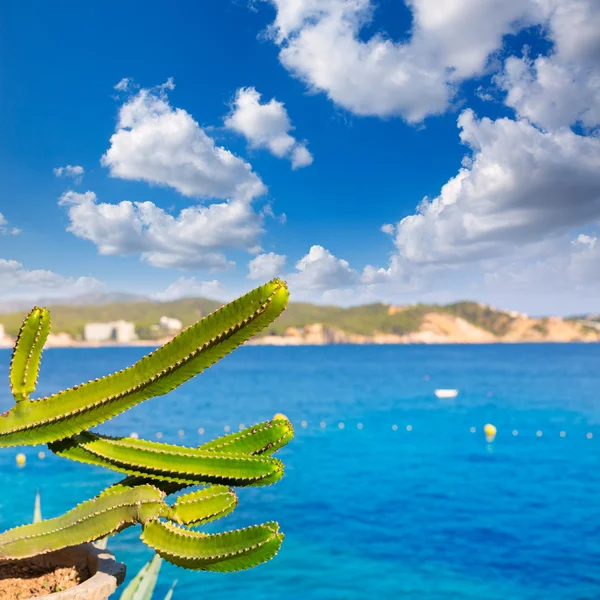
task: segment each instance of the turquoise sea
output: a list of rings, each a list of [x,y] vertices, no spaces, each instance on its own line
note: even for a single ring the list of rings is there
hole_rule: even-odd
[[[164,563],[155,597],[161,600],[174,579],[178,579],[174,600],[249,598],[256,600],[289,598],[358,600],[375,598],[504,600],[600,598],[600,345],[569,344],[533,345],[262,347],[242,348],[168,396],[154,398],[99,428],[119,436],[134,432],[151,440],[161,431],[164,441],[193,445],[222,433],[227,425],[232,430],[285,413],[295,425],[296,437],[280,454],[286,465],[285,479],[271,487],[240,490],[240,504],[233,514],[211,526],[211,532],[272,520],[279,521],[286,537],[279,555],[272,562],[249,571],[230,575],[189,572]],[[0,450],[0,530],[30,521],[36,488],[40,490],[45,518],[58,515],[121,478],[118,474],[65,461],[47,453],[43,461],[36,455],[42,448],[26,448],[27,464],[22,470],[15,466],[15,449]],[[49,349],[43,357],[38,393],[44,395],[127,366],[149,350],[141,348]],[[108,547],[128,566],[130,578],[152,554],[138,539],[139,528],[133,528],[111,539]],[[0,412],[12,406],[7,378],[10,350],[0,350]],[[435,388],[458,388],[459,394],[455,400],[437,400]],[[486,443],[482,429],[488,421],[499,429],[494,444]]]

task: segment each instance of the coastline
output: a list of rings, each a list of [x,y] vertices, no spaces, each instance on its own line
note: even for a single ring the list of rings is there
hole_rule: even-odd
[[[369,335],[350,332],[320,323],[313,323],[299,327],[287,327],[284,332],[277,334],[267,333],[246,341],[244,345],[297,346],[353,345],[411,345],[470,344],[545,343],[600,343],[600,330],[589,329],[556,318],[547,320],[543,329],[536,321],[529,319],[520,319],[514,322],[511,327],[497,334],[477,326],[459,317],[430,313],[425,316],[418,330],[405,333],[385,333],[374,329]],[[59,347],[81,348],[138,347],[157,348],[172,340],[176,333],[171,333],[156,339],[134,339],[126,341],[109,340],[94,342],[75,339],[67,333],[61,332],[49,335],[46,344],[46,348]],[[14,336],[0,336],[0,348],[12,348],[15,342]]]
[[[483,340],[459,340],[449,339],[432,341],[402,340],[394,340],[382,341],[378,340],[360,341],[345,341],[341,342],[329,341],[323,342],[312,340],[298,340],[294,338],[285,336],[267,336],[269,337],[246,341],[243,346],[274,346],[278,347],[311,346],[337,346],[360,345],[371,346],[376,345],[380,346],[435,345],[504,345],[539,344],[593,344],[600,343],[600,340],[580,339],[545,339],[509,340],[505,339]],[[110,342],[104,343],[94,343],[73,341],[69,343],[46,344],[45,349],[58,348],[79,348],[83,349],[143,347],[155,349],[170,341],[170,339],[160,341],[152,340],[137,340],[133,342],[121,343]],[[3,340],[0,344],[0,349],[13,349],[14,341],[7,342]]]

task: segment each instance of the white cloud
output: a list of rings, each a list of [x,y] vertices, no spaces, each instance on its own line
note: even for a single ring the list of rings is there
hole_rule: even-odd
[[[67,165],[64,167],[53,168],[53,172],[56,177],[69,177],[73,179],[76,183],[81,183],[84,173],[84,167],[77,165],[73,166],[71,165]]]
[[[569,2],[560,2],[556,0],[546,0],[545,5],[548,12],[548,38],[554,43],[550,55],[530,58],[527,53],[521,58],[512,56],[506,59],[502,74],[495,78],[496,83],[507,92],[505,103],[515,109],[518,114],[547,129],[554,129],[580,123],[587,128],[596,128],[600,123],[600,3],[596,0],[580,0]]]
[[[457,0],[449,3],[436,0],[406,0],[414,21],[405,41],[392,42],[385,34],[366,34],[365,26],[371,24],[374,10],[383,10],[372,0],[269,0],[277,14],[269,33],[280,48],[279,61],[314,92],[325,92],[332,101],[357,115],[400,116],[412,123],[445,111],[456,99],[460,83],[496,71],[504,36],[535,24],[552,45],[546,56],[510,56],[504,61],[502,72],[475,93],[487,101],[502,100],[516,111],[516,119],[479,119],[468,109],[459,117],[460,139],[470,149],[456,175],[448,181],[435,199],[425,198],[414,214],[395,224],[385,223],[380,230],[393,238],[395,248],[386,267],[368,265],[346,285],[323,292],[322,297],[373,297],[425,299],[431,291],[447,299],[492,289],[494,281],[519,281],[534,291],[544,273],[547,290],[598,289],[590,283],[600,271],[597,235],[579,231],[600,224],[600,138],[594,130],[600,122],[600,4],[595,0]],[[578,124],[590,135],[578,135],[569,128]]]
[[[123,78],[112,88],[120,92],[127,91],[129,88],[131,83],[131,79],[129,78]]]
[[[260,103],[261,95],[254,87],[238,88],[231,111],[225,120],[225,127],[243,135],[248,141],[251,147],[258,148],[266,148],[275,156],[281,158],[288,157],[292,162],[293,169],[310,165],[314,159],[304,144],[299,142],[289,133],[293,128],[284,104],[273,98],[268,102]]]
[[[270,0],[276,10],[276,18],[270,29],[273,38],[280,47],[279,61],[294,75],[305,82],[311,90],[325,92],[332,101],[358,115],[401,116],[410,122],[419,122],[427,116],[444,112],[453,100],[459,83],[485,72],[491,54],[501,47],[503,35],[544,20],[543,6],[535,0],[455,0],[451,2],[436,0],[412,0],[406,1],[413,14],[413,25],[410,38],[407,42],[394,42],[380,32],[363,41],[361,31],[371,20],[376,4],[370,0]]]
[[[294,147],[291,155],[292,165],[293,169],[301,168],[309,165],[313,163],[313,156],[304,144],[299,144]]]
[[[579,234],[573,241],[567,235],[546,246],[544,254],[534,260],[514,260],[502,265],[499,269],[486,274],[484,280],[488,289],[495,291],[524,291],[537,294],[560,293],[593,293],[597,294],[600,289],[600,246],[596,235]]]
[[[186,297],[200,297],[214,299],[221,299],[225,293],[225,289],[221,283],[217,280],[207,281],[200,281],[193,277],[186,278],[180,277],[166,288],[163,292],[158,293],[153,296],[156,300],[165,301],[175,300]]]
[[[286,256],[271,252],[258,255],[248,263],[249,273],[247,277],[250,279],[257,279],[268,280],[281,275],[281,271],[286,261]]]
[[[225,269],[233,265],[222,252],[232,247],[255,253],[259,248],[258,241],[262,231],[263,216],[255,212],[249,203],[237,200],[203,206],[194,206],[183,209],[175,217],[151,202],[137,202],[123,201],[116,204],[98,203],[95,193],[89,191],[84,194],[69,191],[61,197],[59,204],[67,207],[70,224],[68,230],[78,237],[89,240],[96,244],[99,253],[107,255],[140,255],[143,260],[156,267]]]
[[[21,233],[21,229],[14,227],[8,227],[8,223],[6,219],[2,213],[0,213],[0,235],[11,235],[15,236]]]
[[[415,265],[428,263],[441,264],[469,262],[504,255],[518,247],[537,242],[549,236],[563,234],[574,227],[600,220],[600,138],[580,136],[565,128],[554,132],[541,132],[526,121],[477,119],[472,111],[466,110],[458,118],[461,139],[474,152],[469,165],[444,185],[439,196],[432,200],[424,199],[417,213],[402,220],[396,227],[395,245],[403,259]]]
[[[89,292],[101,290],[104,286],[100,281],[92,277],[81,277],[77,278],[58,274],[52,271],[40,269],[34,270],[26,269],[19,261],[0,259],[0,287],[3,291],[4,299],[13,298],[25,299],[30,298],[37,298],[41,296],[52,297],[64,297],[75,296]]]
[[[319,292],[352,286],[359,281],[359,274],[352,269],[347,261],[336,257],[329,251],[320,245],[313,245],[307,254],[298,261],[295,266],[297,271],[287,276],[291,290]]]
[[[579,234],[576,239],[572,241],[572,245],[582,245],[592,249],[596,246],[598,239],[596,236],[592,236],[585,234]]]
[[[175,88],[171,78],[166,83],[151,90],[143,89],[126,101],[120,109],[116,132],[110,138],[110,147],[101,159],[102,165],[109,167],[111,176],[124,179],[145,181],[154,184],[171,186],[185,196],[249,201],[266,192],[266,187],[252,169],[250,165],[224,148],[216,145],[189,113],[182,109],[171,107],[165,91]]]

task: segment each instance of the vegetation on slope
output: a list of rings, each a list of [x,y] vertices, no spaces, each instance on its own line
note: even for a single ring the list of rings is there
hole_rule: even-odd
[[[446,307],[438,307],[443,311],[464,319],[474,325],[492,333],[497,336],[504,336],[508,331],[515,318],[509,314],[475,302],[464,301],[444,306]]]
[[[64,305],[50,306],[52,317],[52,333],[64,332],[76,337],[83,335],[85,322],[102,322],[122,320],[134,322],[139,336],[146,339],[150,337],[152,325],[158,324],[160,317],[165,316],[180,319],[184,327],[191,325],[207,314],[221,306],[222,302],[200,298],[186,298],[181,300],[158,303],[154,302],[134,302],[78,306]],[[0,321],[4,326],[7,334],[16,336],[27,310],[0,315]]]
[[[346,308],[299,303],[291,303],[288,308],[272,326],[261,334],[284,335],[287,328],[292,327],[301,328],[307,324],[317,323],[349,333],[371,335],[377,332],[402,335],[417,331],[427,313],[443,313],[462,318],[476,326],[499,336],[506,334],[514,319],[510,314],[473,302],[464,301],[443,306],[437,305],[418,304],[402,307],[393,307],[380,303]],[[53,333],[64,332],[76,338],[82,338],[85,322],[101,322],[122,320],[135,322],[137,335],[142,339],[152,339],[160,335],[155,327],[161,316],[178,318],[185,328],[220,306],[221,302],[200,298],[186,298],[180,300],[164,302],[140,301],[78,306],[68,305],[51,306]],[[0,315],[0,323],[4,324],[7,334],[15,336],[26,311]]]

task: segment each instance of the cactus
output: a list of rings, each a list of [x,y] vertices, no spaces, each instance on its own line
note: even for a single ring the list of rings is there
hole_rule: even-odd
[[[203,371],[268,325],[284,310],[289,295],[285,283],[276,279],[216,311],[181,333],[169,342],[128,368],[105,377],[88,382],[31,402],[19,402],[0,418],[0,446],[31,445],[54,442],[80,433],[105,421],[149,398],[165,394]],[[13,357],[10,377],[16,394],[27,394],[35,382],[29,372],[30,364],[37,375],[37,360],[41,335],[31,334],[33,315],[48,313],[36,307],[27,318],[21,330]],[[14,386],[14,382],[22,377],[26,384]]]
[[[0,535],[0,559],[21,559],[104,538],[136,524],[141,525],[141,539],[161,557],[179,566],[197,570],[227,572],[249,568],[268,560],[276,554],[284,537],[276,523],[272,522],[218,534],[209,534],[189,529],[227,515],[237,506],[237,498],[231,486],[260,486],[275,483],[283,475],[283,464],[272,455],[294,437],[291,423],[281,416],[192,448],[129,438],[118,438],[92,433],[89,429],[149,398],[167,393],[204,370],[272,322],[286,307],[288,295],[285,283],[275,279],[209,315],[127,369],[37,400],[30,400],[36,384],[42,349],[50,329],[50,315],[46,309],[37,307],[27,316],[18,336],[12,358],[9,378],[16,405],[0,417],[0,446],[46,444],[56,455],[79,462],[106,467],[127,475],[124,480],[58,517],[17,527]],[[189,486],[204,486],[169,501],[169,496]]]

